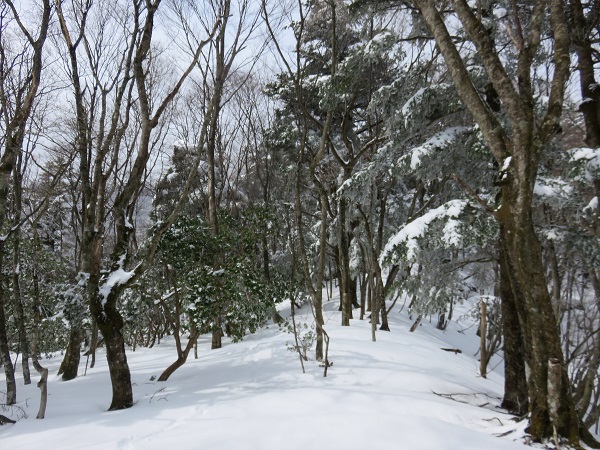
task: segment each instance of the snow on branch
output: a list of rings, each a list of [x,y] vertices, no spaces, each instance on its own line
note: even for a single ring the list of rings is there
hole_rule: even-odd
[[[435,134],[422,144],[411,149],[407,155],[403,156],[402,161],[406,161],[410,158],[410,166],[411,170],[415,170],[421,165],[422,159],[434,151],[443,149],[455,143],[456,140],[461,136],[472,131],[472,127],[449,127]]]
[[[402,246],[406,248],[406,259],[410,261],[416,258],[419,247],[419,240],[427,235],[431,226],[435,223],[445,222],[442,232],[441,242],[445,245],[450,247],[459,245],[462,239],[460,228],[461,223],[459,217],[469,203],[464,200],[452,200],[439,207],[431,210],[422,216],[407,224],[398,231],[387,243],[381,256],[381,262],[387,259],[395,259],[391,256]]]
[[[125,261],[125,255],[122,255],[119,261],[117,269],[110,272],[104,281],[99,288],[99,294],[101,298],[102,306],[104,307],[113,288],[120,285],[126,285],[133,278],[135,274],[135,270],[131,271],[127,271],[123,269]]]
[[[575,164],[579,170],[578,177],[583,181],[592,181],[600,176],[600,148],[584,148],[576,148],[569,150],[570,155],[570,162]]]

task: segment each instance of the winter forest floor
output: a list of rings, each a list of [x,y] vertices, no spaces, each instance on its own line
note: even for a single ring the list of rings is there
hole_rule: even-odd
[[[498,408],[503,386],[500,366],[484,380],[478,374],[476,325],[467,321],[451,322],[444,333],[426,320],[413,334],[408,331],[413,321],[397,307],[390,315],[391,332],[377,332],[377,343],[371,342],[369,321],[353,320],[350,327],[341,327],[337,304],[332,301],[325,304],[326,330],[330,337],[329,358],[333,363],[324,379],[323,370],[314,360],[306,362],[306,375],[302,372],[297,354],[288,350],[294,337],[272,324],[237,344],[225,341],[222,349],[210,351],[210,335],[202,336],[198,346],[199,359],[192,358],[166,382],[152,381],[176,358],[174,343],[168,338],[152,349],[140,348],[128,353],[134,388],[135,406],[128,410],[109,412],[111,388],[103,350],[99,351],[96,367],[71,382],[63,382],[55,375],[61,360],[60,354],[42,362],[50,370],[48,407],[45,420],[35,420],[39,402],[36,375],[31,386],[23,386],[20,371],[18,381],[18,408],[0,413],[18,418],[17,424],[0,426],[0,448],[17,450],[38,449],[163,449],[287,449],[437,449],[486,450],[523,448],[525,422],[518,423]],[[460,355],[444,351],[442,347],[461,348]],[[310,317],[309,307],[305,305],[298,313]],[[83,374],[86,362],[83,356],[79,373]],[[490,366],[499,365],[496,356]]]

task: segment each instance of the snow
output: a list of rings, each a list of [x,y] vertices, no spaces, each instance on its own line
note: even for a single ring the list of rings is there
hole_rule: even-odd
[[[587,148],[575,148],[570,150],[571,156],[571,162],[582,163],[584,167],[583,178],[587,181],[593,181],[597,177],[600,170],[600,148]]]
[[[588,211],[592,212],[599,209],[599,201],[598,197],[594,197],[588,204],[587,206],[582,209],[587,212]]]
[[[134,276],[134,271],[127,271],[123,269],[125,259],[125,255],[122,255],[119,261],[119,268],[113,271],[109,274],[107,278],[99,288],[99,293],[102,299],[102,305],[104,306],[112,289],[116,286],[125,284]]]
[[[128,229],[134,230],[132,229],[136,228],[134,226],[129,219],[127,215],[127,211],[125,210],[124,209],[123,216],[125,220],[124,226]]]
[[[572,161],[587,160],[593,160],[597,159],[600,155],[600,149],[592,148],[577,148],[570,151],[572,152],[571,159]]]
[[[411,159],[410,166],[412,170],[416,170],[421,163],[421,159],[435,149],[440,149],[452,143],[459,135],[469,131],[473,128],[470,127],[451,127],[435,134],[423,144],[412,149],[409,154]]]
[[[385,260],[389,253],[393,251],[396,246],[403,243],[407,246],[407,258],[409,261],[415,258],[419,246],[417,239],[423,237],[431,223],[437,220],[445,219],[447,222],[444,227],[444,231],[443,242],[449,245],[457,244],[460,240],[459,223],[456,219],[462,212],[467,203],[465,200],[452,200],[437,208],[431,210],[419,217],[402,228],[393,236],[389,240],[385,247],[381,257],[381,261]]]
[[[391,32],[387,30],[383,30],[383,31],[376,35],[369,41],[365,47],[364,52],[364,57],[368,57],[377,56],[381,50],[381,46],[385,44],[386,39],[388,39],[392,36]]]
[[[396,309],[390,315],[391,332],[377,332],[377,342],[371,342],[369,321],[353,320],[350,327],[341,327],[337,301],[325,303],[325,327],[330,337],[329,358],[333,363],[324,379],[323,370],[314,360],[306,362],[306,374],[302,373],[297,355],[287,349],[294,338],[272,324],[237,344],[226,342],[222,349],[210,350],[210,335],[201,336],[198,360],[191,358],[165,382],[153,381],[177,357],[173,340],[164,340],[152,349],[141,348],[127,353],[132,375],[135,406],[126,410],[107,412],[111,391],[103,350],[99,351],[96,367],[83,376],[86,362],[82,357],[79,378],[64,383],[55,375],[61,360],[58,356],[41,362],[50,369],[48,409],[44,420],[35,420],[40,395],[35,385],[24,386],[18,372],[18,406],[28,415],[13,425],[0,426],[2,448],[26,449],[97,450],[209,449],[213,450],[250,449],[262,450],[355,449],[383,448],[413,450],[427,449],[504,450],[523,448],[524,422],[515,423],[512,417],[498,408],[503,385],[502,375],[491,370],[486,380],[478,376],[476,325],[451,322],[445,332],[439,331],[425,320],[415,333],[408,332],[413,319]],[[304,322],[313,316],[306,305],[300,311]],[[448,347],[461,349],[462,353],[456,354],[440,350]]]
[[[401,111],[402,114],[405,119],[405,126],[408,126],[408,122],[412,114],[411,112],[413,108],[415,108],[420,103],[423,96],[426,90],[425,88],[421,88],[402,106]]]
[[[573,187],[563,180],[544,177],[538,177],[535,184],[533,193],[541,197],[545,197],[549,198],[560,197],[568,198],[569,194],[571,194],[573,190]]]

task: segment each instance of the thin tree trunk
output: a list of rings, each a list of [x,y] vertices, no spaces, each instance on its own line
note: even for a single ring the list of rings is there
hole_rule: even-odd
[[[12,405],[16,403],[16,385],[14,367],[10,355],[8,338],[6,325],[5,310],[5,285],[3,281],[2,268],[2,258],[0,258],[0,356],[4,366],[6,385],[6,398],[5,403],[8,405]]]
[[[364,273],[362,273],[360,279],[360,320],[364,320],[364,316],[366,311],[366,294],[367,282],[367,278]]]
[[[560,310],[561,306],[561,277],[558,260],[555,249],[554,245],[551,241],[548,245],[548,255],[549,259],[552,283],[552,296],[551,296],[554,308],[555,315],[558,321],[560,321],[561,314]]]
[[[179,352],[178,357],[170,366],[166,368],[160,376],[159,375],[158,381],[167,381],[170,376],[179,368],[184,365],[187,360],[188,356],[190,352],[194,347],[200,334],[199,330],[195,330],[191,334],[185,349]]]
[[[44,367],[41,372],[41,378],[36,385],[40,388],[40,404],[37,416],[35,417],[38,419],[44,419],[47,405],[47,400],[48,394],[47,387],[48,369]]]
[[[22,183],[23,161],[22,154],[18,155],[13,173],[13,208],[14,212],[13,223],[14,230],[13,237],[12,280],[14,313],[18,332],[20,352],[21,350],[22,371],[25,385],[31,384],[31,378],[29,365],[30,351],[29,347],[28,334],[26,330],[26,319],[23,304],[20,283],[20,248],[21,238],[20,225],[22,213]]]
[[[29,363],[30,357],[28,334],[26,329],[25,316],[20,285],[20,281],[18,257],[15,257],[15,265],[13,268],[13,289],[14,311],[18,332],[20,352],[21,350],[22,371],[25,385],[31,384],[31,379]],[[18,245],[15,243],[15,252],[18,252]],[[18,232],[14,237],[18,240]]]
[[[90,350],[91,358],[90,369],[95,368],[96,358],[96,350],[97,350],[99,334],[98,327],[94,318],[92,318],[91,335]]]
[[[481,314],[480,324],[480,374],[482,378],[487,378],[487,363],[488,359],[487,350],[487,310],[485,301],[483,295],[480,300],[480,316]]]
[[[349,254],[349,247],[346,215],[347,210],[345,197],[341,197],[338,201],[338,232],[339,236],[338,247],[340,283],[340,298],[342,314],[342,326],[349,326],[352,315],[352,301],[350,293]]]

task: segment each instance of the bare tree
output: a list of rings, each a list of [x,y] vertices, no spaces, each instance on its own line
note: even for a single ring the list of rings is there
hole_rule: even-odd
[[[4,140],[0,160],[0,230],[4,229],[7,216],[7,205],[11,176],[22,149],[27,126],[39,88],[43,64],[43,52],[50,23],[51,11],[50,0],[43,0],[41,15],[34,31],[27,28],[17,8],[11,0],[6,0],[0,7],[0,102]],[[16,388],[13,369],[9,352],[4,311],[5,297],[6,290],[2,287],[0,291],[0,353],[4,364],[7,384],[7,404],[16,403]],[[0,236],[0,273],[2,273],[2,264],[7,236]],[[8,233],[15,231],[14,226]]]
[[[56,0],[55,4],[65,45],[67,49],[76,115],[76,138],[82,194],[80,211],[83,231],[81,247],[81,275],[85,284],[90,310],[105,342],[113,392],[110,410],[127,408],[133,405],[132,388],[123,335],[123,320],[118,308],[119,295],[144,273],[151,263],[162,234],[175,220],[187,197],[200,160],[193,161],[188,181],[172,213],[155,229],[143,255],[134,264],[132,243],[135,235],[134,212],[147,175],[147,167],[155,148],[161,140],[155,133],[161,126],[165,114],[198,62],[204,48],[216,32],[220,17],[215,15],[204,40],[195,41],[189,64],[184,67],[172,85],[161,90],[153,81],[153,38],[161,0],[132,0],[129,4],[116,0],[107,0],[107,4],[96,4],[89,1],[72,1],[68,15],[65,10],[66,3]],[[105,253],[106,236],[105,225],[109,213],[114,227],[114,241],[109,255]],[[87,31],[93,18],[97,33],[93,36]],[[93,79],[85,78],[82,65],[89,69]],[[109,33],[107,26],[121,27]],[[133,129],[133,138],[128,138]]]

